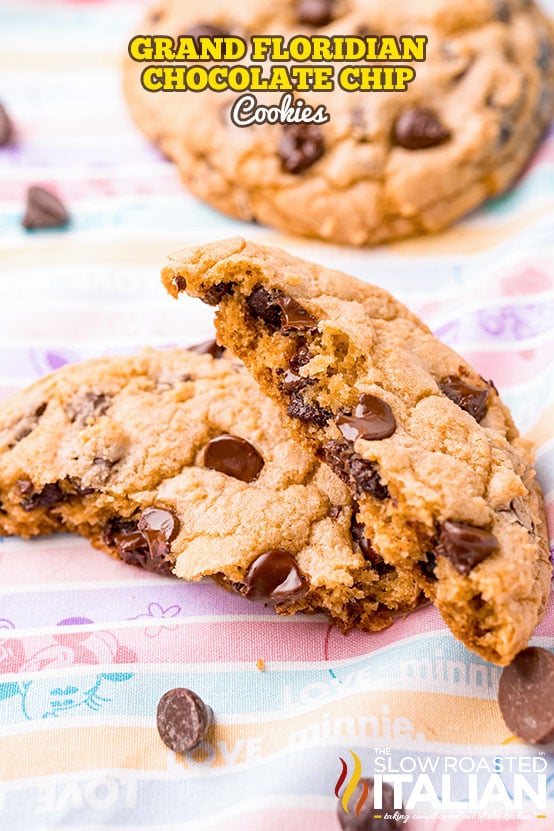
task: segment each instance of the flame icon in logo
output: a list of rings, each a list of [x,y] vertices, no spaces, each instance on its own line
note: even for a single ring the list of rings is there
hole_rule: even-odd
[[[354,761],[354,769],[346,786],[342,795],[341,803],[345,813],[349,813],[348,806],[349,801],[361,780],[362,768],[361,762],[357,754],[350,749],[349,751]],[[348,769],[347,764],[342,757],[339,757],[342,767],[341,772],[335,786],[335,794],[338,799],[340,790],[347,777]],[[355,809],[356,816],[359,816],[361,810],[368,796],[368,783],[362,779],[363,788]]]

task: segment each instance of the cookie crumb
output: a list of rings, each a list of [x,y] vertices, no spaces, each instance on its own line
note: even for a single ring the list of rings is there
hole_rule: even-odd
[[[255,665],[259,671],[264,672],[265,670],[265,662],[263,658],[258,658]]]

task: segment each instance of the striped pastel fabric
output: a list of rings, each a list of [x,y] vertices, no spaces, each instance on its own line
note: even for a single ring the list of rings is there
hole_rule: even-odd
[[[530,831],[554,828],[554,758],[515,739],[503,723],[495,700],[500,670],[476,657],[454,640],[433,608],[426,607],[380,634],[342,633],[317,617],[284,618],[206,583],[188,585],[144,573],[108,558],[76,538],[60,536],[28,542],[0,540],[0,830],[5,831],[139,831],[338,831],[337,796],[354,813],[356,776],[404,776],[403,797],[412,831]],[[2,397],[68,362],[109,354],[130,354],[146,344],[158,347],[192,344],[211,335],[211,311],[195,301],[166,298],[157,277],[166,253],[181,246],[238,234],[277,245],[386,287],[423,317],[442,339],[466,356],[484,377],[494,379],[522,431],[538,442],[537,467],[554,533],[554,131],[548,137],[515,188],[438,237],[412,240],[372,251],[343,249],[232,221],[196,201],[182,189],[176,171],[137,133],[126,112],[120,89],[119,60],[143,4],[124,0],[84,1],[6,0],[0,4],[0,97],[17,125],[17,144],[0,150],[0,391]],[[176,756],[161,743],[154,724],[157,701],[166,690],[178,686],[192,687],[214,710],[217,719],[204,744],[189,757]],[[53,185],[72,210],[69,230],[26,234],[19,225],[29,184]],[[554,607],[532,639],[534,644],[554,649]]]

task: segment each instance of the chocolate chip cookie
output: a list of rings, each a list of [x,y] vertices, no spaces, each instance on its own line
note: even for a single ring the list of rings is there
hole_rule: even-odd
[[[428,38],[426,62],[413,63],[417,75],[405,91],[345,92],[336,83],[334,91],[295,93],[314,109],[323,104],[331,118],[326,124],[255,124],[244,128],[233,125],[229,113],[240,92],[147,92],[139,81],[146,64],[126,58],[124,74],[125,95],[136,123],[177,166],[184,182],[194,194],[225,213],[243,220],[254,220],[289,231],[346,244],[369,245],[441,229],[509,185],[522,170],[554,113],[554,51],[551,25],[531,0],[436,0],[426,3],[361,2],[357,0],[290,0],[274,5],[257,0],[237,5],[216,0],[201,8],[184,0],[160,0],[136,29],[142,35],[237,35],[247,39],[253,34],[284,35],[286,43],[292,35],[354,35],[365,37],[426,34]],[[284,93],[256,93],[257,101],[264,106],[277,104]]]
[[[377,554],[417,580],[457,637],[483,657],[504,665],[526,645],[545,608],[550,586],[551,571],[541,493],[534,476],[531,445],[520,437],[492,382],[482,379],[462,357],[440,342],[420,320],[384,290],[269,247],[259,246],[237,238],[175,253],[162,273],[164,285],[175,296],[184,291],[220,308],[216,316],[217,338],[243,360],[261,388],[279,404],[296,436],[342,479],[359,505],[358,519]]]
[[[195,581],[207,576],[254,601],[273,604],[279,613],[323,611],[344,630],[354,626],[373,631],[388,626],[397,615],[417,607],[422,593],[412,577],[401,577],[374,552],[347,488],[332,472],[299,446],[282,425],[278,408],[263,395],[239,362],[223,355],[215,342],[199,346],[196,350],[143,351],[136,357],[98,359],[61,369],[0,404],[0,533],[27,536],[69,530],[89,538],[95,546],[149,571]]]

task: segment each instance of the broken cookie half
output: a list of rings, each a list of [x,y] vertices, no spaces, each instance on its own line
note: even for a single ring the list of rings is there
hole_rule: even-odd
[[[274,605],[279,613],[322,612],[343,629],[379,630],[420,604],[422,596],[417,583],[385,563],[372,548],[346,485],[302,448],[282,425],[278,408],[261,392],[239,362],[227,356],[212,342],[192,351],[181,349],[162,351],[146,350],[133,357],[99,359],[65,367],[0,404],[0,534],[26,537],[67,530],[89,538],[93,544],[125,561],[154,572],[195,581],[207,576],[252,600]]]
[[[438,340],[416,316],[382,289],[277,250],[235,238],[175,253],[162,273],[163,282],[173,297],[184,291],[220,308],[215,316],[218,340],[242,359],[264,393],[277,402],[296,436],[345,483],[359,506],[358,519],[376,554],[418,582],[458,638],[481,656],[503,666],[524,647],[544,612],[549,592],[551,572],[542,499],[532,466],[531,446],[518,433],[492,382],[485,381],[464,359]]]

